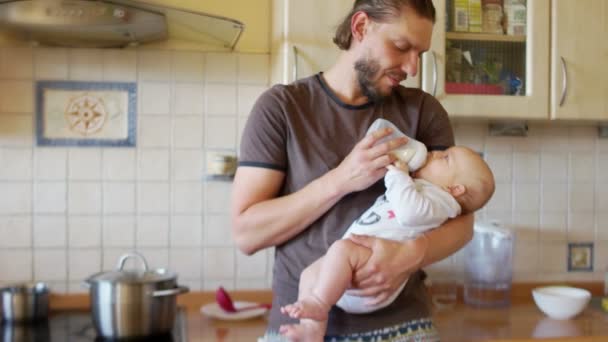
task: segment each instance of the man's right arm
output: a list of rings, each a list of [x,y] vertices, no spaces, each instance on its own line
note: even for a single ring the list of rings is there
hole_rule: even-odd
[[[239,167],[235,176],[233,185],[232,214],[232,232],[238,248],[246,254],[250,255],[264,248],[278,245],[288,240],[302,231],[323,214],[343,196],[331,180],[331,172],[313,181],[299,191],[285,196],[277,197],[285,176],[283,172],[275,170],[256,167]]]

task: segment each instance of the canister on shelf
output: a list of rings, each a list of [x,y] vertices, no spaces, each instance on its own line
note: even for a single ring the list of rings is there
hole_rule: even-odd
[[[503,17],[503,7],[502,0],[482,0],[482,30],[484,33],[499,34],[503,34],[503,27],[502,23]]]

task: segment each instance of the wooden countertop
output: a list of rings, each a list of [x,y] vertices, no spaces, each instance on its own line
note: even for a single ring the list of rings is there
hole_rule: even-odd
[[[512,291],[512,303],[509,307],[497,309],[477,309],[461,303],[450,309],[434,311],[434,320],[440,332],[443,342],[498,341],[524,342],[542,338],[546,341],[593,342],[608,341],[608,315],[589,305],[582,314],[571,320],[557,321],[547,317],[533,304],[530,289],[543,284],[515,284]],[[214,293],[190,293],[179,297],[179,304],[188,309],[188,340],[192,342],[230,341],[235,342],[255,341],[264,334],[267,322],[265,316],[245,321],[223,321],[212,319],[201,314],[199,310],[201,306],[214,300]],[[62,296],[52,295],[51,300],[51,310],[64,310],[88,308],[88,296]],[[242,291],[231,294],[235,300],[269,302],[271,297],[270,291]],[[589,289],[594,295],[600,295],[603,288],[602,283],[579,283],[570,285]]]

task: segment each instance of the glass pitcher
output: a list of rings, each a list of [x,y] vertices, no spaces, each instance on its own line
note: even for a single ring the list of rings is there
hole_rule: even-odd
[[[476,222],[474,228],[474,236],[465,249],[465,265],[464,298],[465,303],[477,307],[498,307],[510,305],[510,298],[512,278],[512,263],[514,239],[513,233],[496,222]]]

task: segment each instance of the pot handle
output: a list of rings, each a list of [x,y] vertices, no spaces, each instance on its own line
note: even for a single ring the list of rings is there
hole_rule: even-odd
[[[138,253],[139,252],[132,251],[121,256],[117,264],[117,270],[122,270],[124,266],[124,265],[129,258],[134,258],[139,260],[143,266],[146,273],[149,269],[146,259],[144,258],[142,254]]]
[[[172,289],[160,290],[152,292],[152,296],[155,297],[163,297],[168,296],[177,295],[189,292],[189,288],[185,286],[179,286],[177,287]]]

